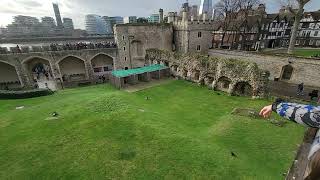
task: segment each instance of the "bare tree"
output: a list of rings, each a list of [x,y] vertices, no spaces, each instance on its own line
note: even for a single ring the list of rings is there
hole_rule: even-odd
[[[288,51],[288,54],[293,54],[293,53],[295,46],[297,36],[298,32],[299,25],[304,13],[304,6],[312,0],[288,0],[288,4],[290,12],[294,14],[295,18],[295,19],[292,30],[291,35]],[[296,8],[298,9],[294,9],[294,5]],[[296,7],[295,5],[296,3]]]
[[[221,43],[221,46],[223,46],[224,41],[227,31],[229,31],[230,28],[233,20],[237,17],[236,13],[237,13],[239,9],[238,2],[240,0],[220,0],[215,6],[215,12],[219,12],[219,16],[223,16],[225,17],[219,20],[219,21],[221,25],[223,32]]]

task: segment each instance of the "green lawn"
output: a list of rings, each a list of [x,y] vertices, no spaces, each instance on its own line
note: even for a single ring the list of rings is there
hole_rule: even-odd
[[[182,81],[172,81],[170,83],[135,93],[130,93],[116,90],[109,85],[102,85],[61,91],[52,96],[23,100],[0,100],[0,179],[42,179],[173,179],[217,179],[230,180],[241,179],[246,180],[255,179],[259,180],[266,179],[283,179],[283,175],[290,167],[299,143],[302,141],[304,128],[290,122],[284,127],[278,127],[264,120],[236,116],[229,113],[236,107],[245,107],[258,109],[269,102],[265,100],[253,100],[243,97],[232,97],[217,93],[191,83]],[[54,110],[60,114],[60,120],[46,120]],[[16,110],[15,106],[26,106],[21,110]],[[237,154],[237,158],[231,157],[231,151]],[[146,100],[147,95],[152,100]]]
[[[294,52],[295,55],[306,57],[310,57],[315,55],[318,54],[320,55],[320,49],[296,49]]]

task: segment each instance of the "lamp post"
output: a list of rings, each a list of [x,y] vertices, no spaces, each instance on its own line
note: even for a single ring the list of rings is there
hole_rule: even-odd
[[[131,43],[134,38],[133,34],[132,36],[131,34],[129,37],[129,56],[130,66],[131,70],[133,68],[132,63],[131,50]]]

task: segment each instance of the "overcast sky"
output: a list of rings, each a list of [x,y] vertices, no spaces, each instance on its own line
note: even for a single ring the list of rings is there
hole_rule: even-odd
[[[107,16],[128,16],[132,15],[142,17],[147,17],[149,14],[157,12],[159,8],[163,8],[165,12],[172,11],[177,11],[185,0],[54,0],[54,2],[58,2],[60,10],[61,16],[72,18],[74,22],[75,28],[84,28],[84,16],[87,14],[95,14]],[[50,16],[54,17],[54,14],[52,6],[52,0],[0,0],[0,26],[5,26],[12,22],[12,17],[16,15],[25,15],[39,17],[46,16]],[[277,12],[280,5],[279,0],[262,0],[262,2],[266,3],[268,12]],[[306,9],[309,11],[320,9],[320,0],[311,0]],[[200,0],[189,0],[190,4],[200,5]],[[214,5],[218,0],[213,0]]]

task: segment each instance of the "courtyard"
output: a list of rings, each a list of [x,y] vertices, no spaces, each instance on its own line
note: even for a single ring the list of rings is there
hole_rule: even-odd
[[[236,108],[248,108],[258,110],[272,101],[266,100],[253,100],[248,97],[229,96],[221,92],[215,92],[186,81],[172,81],[161,85],[132,93],[116,90],[110,84],[63,90],[58,92],[51,96],[21,100],[0,100],[0,179],[48,179],[52,178],[63,179],[225,179],[283,179],[285,174],[290,167],[296,154],[297,149],[303,138],[304,128],[293,123],[287,123],[282,128],[259,118],[241,116],[230,114]],[[57,118],[51,118],[54,111],[58,114]],[[272,119],[281,120],[277,115],[273,115]]]

